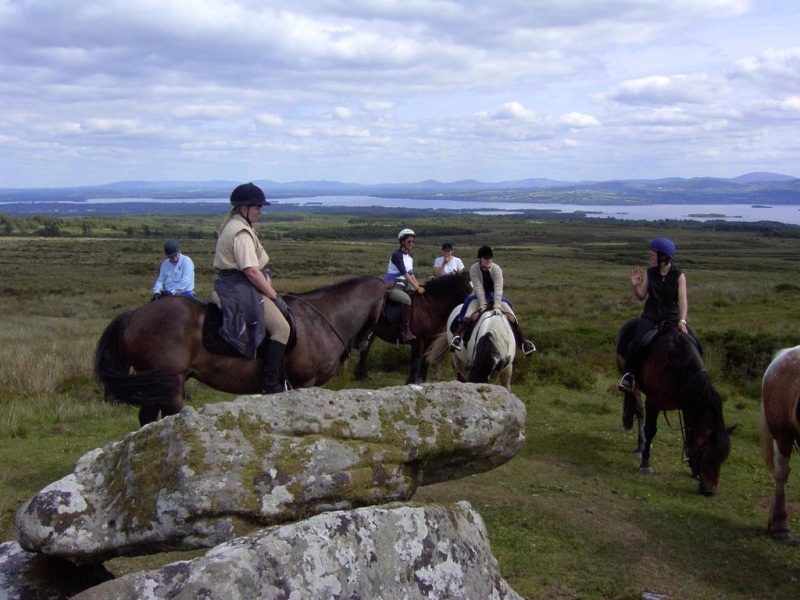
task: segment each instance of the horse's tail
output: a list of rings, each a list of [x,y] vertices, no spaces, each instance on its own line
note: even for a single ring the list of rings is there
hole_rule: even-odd
[[[424,355],[427,362],[429,364],[435,365],[444,360],[450,351],[448,335],[447,331],[442,332],[444,333],[439,334]]]
[[[156,370],[131,373],[132,363],[126,358],[123,343],[123,336],[135,311],[127,311],[114,318],[101,335],[95,352],[94,363],[94,375],[104,388],[105,400],[111,402],[121,402],[137,406],[170,402],[180,395],[182,391],[179,379],[175,376]]]
[[[767,468],[771,473],[774,472],[774,439],[768,427],[763,401],[761,405],[759,426],[760,436],[760,442],[761,454]]]

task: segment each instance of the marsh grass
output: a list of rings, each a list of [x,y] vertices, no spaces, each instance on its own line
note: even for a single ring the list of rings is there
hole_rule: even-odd
[[[363,273],[383,274],[398,228],[408,225],[417,230],[416,271],[425,278],[444,238],[454,242],[457,254],[469,265],[479,245],[490,243],[505,274],[507,293],[538,353],[515,363],[512,390],[527,406],[526,446],[512,461],[490,472],[419,489],[415,501],[469,500],[482,515],[503,574],[524,598],[638,599],[644,591],[686,599],[795,598],[800,577],[800,556],[795,545],[773,543],[763,531],[774,485],[759,456],[757,430],[761,369],[777,347],[800,344],[800,287],[793,280],[798,228],[753,231],[671,224],[664,230],[657,225],[457,216],[402,219],[355,216],[284,215],[273,211],[258,227],[269,252],[276,286],[282,293],[299,293]],[[109,237],[0,237],[0,527],[4,540],[14,539],[13,514],[34,492],[71,472],[78,457],[139,427],[134,408],[106,404],[92,376],[92,356],[99,334],[113,316],[148,301],[166,237],[179,237],[183,251],[196,262],[198,295],[209,297],[212,287],[213,232],[222,215],[185,218],[164,216],[92,221],[92,233]],[[702,498],[681,459],[681,434],[661,417],[653,451],[654,476],[638,474],[633,432],[623,432],[613,355],[615,333],[622,323],[642,311],[629,290],[629,268],[647,265],[647,241],[658,234],[673,237],[689,281],[690,323],[704,344],[706,365],[725,402],[726,422],[738,425],[717,497]],[[354,382],[355,355],[326,387],[333,389],[402,385],[408,372],[409,349],[376,340],[369,357],[370,381]],[[202,553],[110,560],[108,567],[118,575]],[[191,407],[233,399],[190,380]],[[788,490],[792,528],[800,536],[800,482],[790,478]],[[441,378],[452,379],[452,369],[446,360]],[[181,238],[191,228],[202,236]],[[141,236],[146,224],[152,237]]]

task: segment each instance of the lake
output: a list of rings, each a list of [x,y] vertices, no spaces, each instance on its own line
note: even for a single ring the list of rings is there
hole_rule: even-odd
[[[583,213],[592,218],[612,218],[630,220],[660,220],[664,219],[705,221],[715,219],[739,222],[773,221],[800,226],[800,206],[796,205],[706,204],[600,205],[586,205],[555,203],[541,203],[497,202],[454,200],[428,200],[397,198],[383,198],[364,196],[316,196],[318,197],[284,198],[271,201],[276,205],[292,205],[311,208],[318,207],[371,207],[404,208],[428,210],[455,210],[488,215],[514,214],[523,211],[539,210],[566,214]],[[96,204],[168,204],[173,206],[184,203],[228,204],[228,197],[212,198],[165,199],[132,198],[98,198],[79,202],[69,201],[52,203],[71,212],[68,207],[86,206]]]

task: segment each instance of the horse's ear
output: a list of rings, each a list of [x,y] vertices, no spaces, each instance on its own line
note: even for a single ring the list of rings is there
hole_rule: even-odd
[[[727,428],[726,430],[728,435],[730,436],[738,426],[738,424],[736,424],[732,426]]]

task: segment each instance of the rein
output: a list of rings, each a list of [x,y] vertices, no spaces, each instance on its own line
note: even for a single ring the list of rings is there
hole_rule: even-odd
[[[686,437],[686,430],[683,418],[683,410],[679,409],[678,413],[679,417],[679,427],[682,437],[682,450],[681,461],[686,464],[692,459],[693,455],[700,451],[707,444],[707,440],[690,455],[688,451]],[[708,377],[708,373],[706,369],[702,369],[690,377],[684,384],[683,388],[689,383],[699,376],[704,374]],[[669,422],[667,411],[662,411],[667,425],[673,430],[677,429]]]
[[[323,313],[316,307],[298,296],[292,295],[288,295],[284,297],[291,297],[295,299],[310,308],[318,314],[329,327],[335,335],[341,342],[345,349],[349,350],[349,346],[347,342],[343,339],[339,333],[333,325]]]

